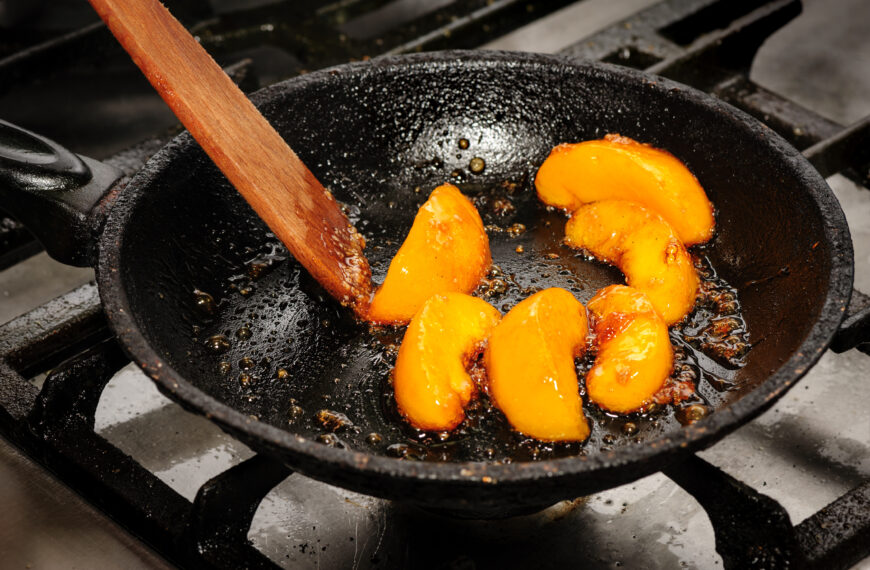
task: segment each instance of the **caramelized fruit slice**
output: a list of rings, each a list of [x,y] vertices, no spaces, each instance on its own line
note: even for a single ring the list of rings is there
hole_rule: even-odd
[[[604,139],[572,144],[562,144],[554,148],[537,173],[535,183],[540,200],[547,204],[572,211],[585,203],[608,199],[631,200],[642,204],[663,216],[671,225],[684,244],[691,245],[709,241],[714,229],[713,208],[699,182],[683,163],[669,153],[618,135],[607,135]]]
[[[513,427],[520,432],[544,441],[583,441],[591,432],[583,414],[574,360],[584,352],[588,328],[585,308],[565,289],[551,288],[535,294],[516,305],[492,331],[485,354],[485,360],[490,392],[495,404],[502,410]]]
[[[663,385],[673,369],[673,354],[666,325],[643,293],[633,288],[620,285],[613,285],[599,291],[589,302],[587,306],[591,314],[598,353],[593,366],[586,376],[586,388],[590,400],[606,410],[619,413],[625,413],[638,410],[651,401],[653,396]]]
[[[396,399],[401,413],[418,429],[442,431],[454,429],[464,418],[463,407],[468,403],[475,391],[475,385],[466,370],[471,360],[500,318],[498,310],[482,300],[463,294],[449,293],[430,297],[410,322],[398,354],[393,379]]]
[[[474,290],[491,264],[489,244],[482,221],[474,205],[453,185],[445,184],[435,189],[419,210],[409,233],[390,265],[385,280],[375,294],[367,315],[369,321],[385,324],[402,324],[408,322],[426,300],[434,294],[451,292],[468,293]]]
[[[662,217],[639,204],[620,200],[606,200],[585,205],[575,211],[566,226],[566,243],[573,247],[585,249],[597,258],[618,266],[625,275],[627,284],[645,293],[668,326],[682,320],[693,308],[699,283],[698,277],[689,254],[667,222]]]

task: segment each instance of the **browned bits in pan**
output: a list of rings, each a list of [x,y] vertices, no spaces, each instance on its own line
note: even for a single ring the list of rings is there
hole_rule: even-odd
[[[526,226],[521,223],[515,223],[510,226],[507,230],[508,234],[512,237],[517,237],[522,234],[526,231]]]
[[[315,418],[320,426],[325,430],[331,432],[335,432],[346,429],[353,428],[353,423],[345,414],[327,409],[322,410],[318,411]]]
[[[288,412],[288,419],[287,421],[288,425],[294,425],[299,423],[302,419],[304,415],[304,409],[298,405],[295,399],[290,399],[290,406]]]

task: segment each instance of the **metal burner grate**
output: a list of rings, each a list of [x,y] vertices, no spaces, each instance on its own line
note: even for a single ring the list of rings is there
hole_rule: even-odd
[[[275,567],[247,538],[251,522],[263,497],[291,473],[286,467],[258,454],[203,484],[192,503],[94,431],[95,413],[102,391],[114,374],[129,362],[107,328],[95,286],[90,283],[0,327],[0,427],[2,433],[87,498],[176,564],[192,567]],[[247,59],[229,70],[246,89],[316,68],[377,54],[478,46],[566,5],[569,1],[459,0],[428,3],[396,1],[358,0],[257,3],[243,10],[216,11],[209,2],[190,0],[169,3],[224,65]],[[870,184],[870,117],[846,128],[755,84],[747,75],[755,53],[768,36],[801,12],[800,1],[668,0],[561,51],[567,57],[596,59],[648,70],[700,88],[756,116],[799,148],[826,177],[840,171],[864,186]],[[845,568],[870,555],[870,481],[865,482],[794,527],[782,506],[696,456],[664,472],[701,502],[713,524],[717,549],[728,568],[787,567]],[[120,54],[102,24],[94,24],[32,46],[20,37],[0,46],[7,56],[0,60],[0,86],[31,82],[70,65],[95,66]],[[14,219],[0,219],[0,268],[7,267],[39,251],[39,246]],[[107,160],[129,176],[168,139],[168,132]],[[870,335],[869,323],[857,319],[847,323],[842,348]],[[855,292],[851,309],[870,307],[870,297]],[[41,388],[26,379],[51,369]],[[284,55],[263,54],[266,45]]]

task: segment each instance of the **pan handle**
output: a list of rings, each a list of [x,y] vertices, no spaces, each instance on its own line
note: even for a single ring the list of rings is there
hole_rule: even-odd
[[[37,238],[54,259],[70,265],[87,266],[92,264],[98,230],[94,212],[98,204],[121,176],[121,172],[113,167],[73,153],[52,141],[4,121],[0,120],[0,203],[3,209],[26,226]]]
[[[870,355],[870,296],[853,288],[852,296],[843,321],[831,344],[831,349],[838,353],[854,348]]]

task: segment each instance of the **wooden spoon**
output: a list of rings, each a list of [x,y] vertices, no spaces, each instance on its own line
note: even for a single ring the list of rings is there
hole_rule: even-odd
[[[363,315],[371,294],[370,268],[363,253],[364,239],[351,224],[330,192],[324,188],[281,137],[200,45],[158,0],[89,0],[114,35],[175,114],[229,180],[296,258],[331,295]]]

